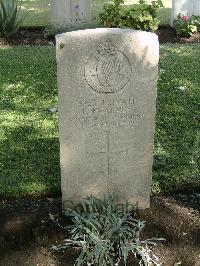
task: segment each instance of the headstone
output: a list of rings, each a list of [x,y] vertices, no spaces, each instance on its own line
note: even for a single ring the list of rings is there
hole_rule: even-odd
[[[116,29],[94,29],[78,31],[57,35],[57,55],[58,77],[59,106],[60,147],[62,182],[62,191],[63,203],[65,208],[70,201],[78,202],[90,195],[102,198],[107,191],[116,192],[119,202],[127,200],[132,204],[138,204],[141,209],[149,206],[151,185],[153,150],[156,104],[156,94],[159,53],[159,45],[157,36],[152,33],[139,31]]]
[[[180,13],[184,15],[190,15],[188,16],[195,15],[200,15],[200,0],[172,0],[172,14],[171,25],[173,25],[173,21],[177,18],[178,14]]]
[[[66,29],[80,26],[82,24],[89,23],[91,19],[91,0],[51,0],[51,22],[54,27],[60,29]]]
[[[193,0],[193,14],[197,16],[200,16],[200,0]]]

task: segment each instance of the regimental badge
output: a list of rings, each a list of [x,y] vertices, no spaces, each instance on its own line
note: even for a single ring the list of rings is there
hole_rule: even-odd
[[[102,93],[114,93],[122,90],[129,81],[132,73],[132,70],[130,62],[127,56],[122,52],[110,41],[107,41],[102,43],[98,46],[97,51],[89,57],[88,61],[85,68],[85,79],[87,83],[91,88],[97,92]]]

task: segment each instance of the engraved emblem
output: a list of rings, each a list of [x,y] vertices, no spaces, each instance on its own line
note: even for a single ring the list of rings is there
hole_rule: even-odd
[[[96,52],[90,56],[85,69],[85,77],[86,81],[91,88],[96,91],[100,93],[114,93],[120,91],[129,81],[131,76],[132,70],[130,62],[128,58],[125,54],[118,50],[118,49],[110,40],[100,44]]]

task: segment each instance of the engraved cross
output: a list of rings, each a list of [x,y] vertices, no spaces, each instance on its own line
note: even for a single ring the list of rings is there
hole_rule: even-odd
[[[121,150],[115,151],[111,151],[110,146],[110,131],[105,131],[106,143],[106,151],[102,151],[93,153],[89,153],[95,155],[101,154],[105,154],[107,157],[107,176],[109,179],[110,175],[110,162],[111,154],[116,153],[123,153],[128,151],[126,150]]]

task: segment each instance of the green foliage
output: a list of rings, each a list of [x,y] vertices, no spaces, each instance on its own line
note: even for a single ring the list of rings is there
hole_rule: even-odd
[[[177,17],[177,20],[175,20],[174,25],[176,31],[178,35],[186,36],[191,36],[195,33],[197,33],[200,27],[200,20],[195,16],[191,16],[179,14]]]
[[[45,38],[52,37],[58,34],[62,34],[61,33],[69,31],[69,29],[65,28],[67,27],[61,26],[57,25],[59,26],[49,26],[45,28],[44,33]],[[72,30],[71,28],[70,30]]]
[[[7,37],[17,32],[22,23],[24,19],[24,16],[20,15],[22,16],[19,15],[21,8],[21,1],[19,7],[16,0],[0,0],[0,36],[4,36]]]
[[[104,5],[104,12],[99,15],[101,20],[101,22],[104,26],[109,27],[119,27],[121,20],[122,4],[124,4],[124,0],[113,0],[113,3],[109,3]]]
[[[111,3],[104,5],[104,12],[100,14],[101,23],[105,26],[108,27],[114,27],[129,28],[148,31],[156,31],[158,27],[159,23],[159,21],[156,17],[158,8],[163,6],[162,1],[160,0],[152,1],[151,4],[146,4],[148,3],[144,0],[140,0],[138,4],[125,9],[122,5],[125,2],[122,0],[113,0],[113,3]]]
[[[65,249],[76,247],[80,248],[81,252],[76,261],[76,265],[80,266],[85,264],[90,265],[99,265],[104,266],[109,265],[113,266],[118,265],[122,259],[126,266],[127,259],[129,254],[132,253],[140,259],[140,265],[152,265],[153,262],[157,265],[158,260],[154,254],[152,254],[148,247],[149,244],[156,244],[154,239],[151,239],[143,241],[140,240],[140,234],[145,225],[144,221],[141,221],[132,217],[131,213],[123,211],[116,202],[116,196],[112,193],[108,193],[103,201],[91,196],[78,206],[80,207],[76,211],[69,209],[65,210],[65,215],[70,218],[71,218],[72,224],[65,227],[65,229],[70,237],[69,239],[66,239],[64,244],[53,248],[54,250]],[[162,239],[155,239],[158,240],[164,240]]]
[[[153,0],[151,4],[147,4],[145,0],[140,0],[138,5],[136,5],[129,10],[126,10],[123,15],[123,22],[122,26],[139,30],[152,31],[154,32],[158,29],[159,21],[156,17],[156,13],[158,9],[158,8],[163,6],[161,1],[160,0],[154,1]]]

